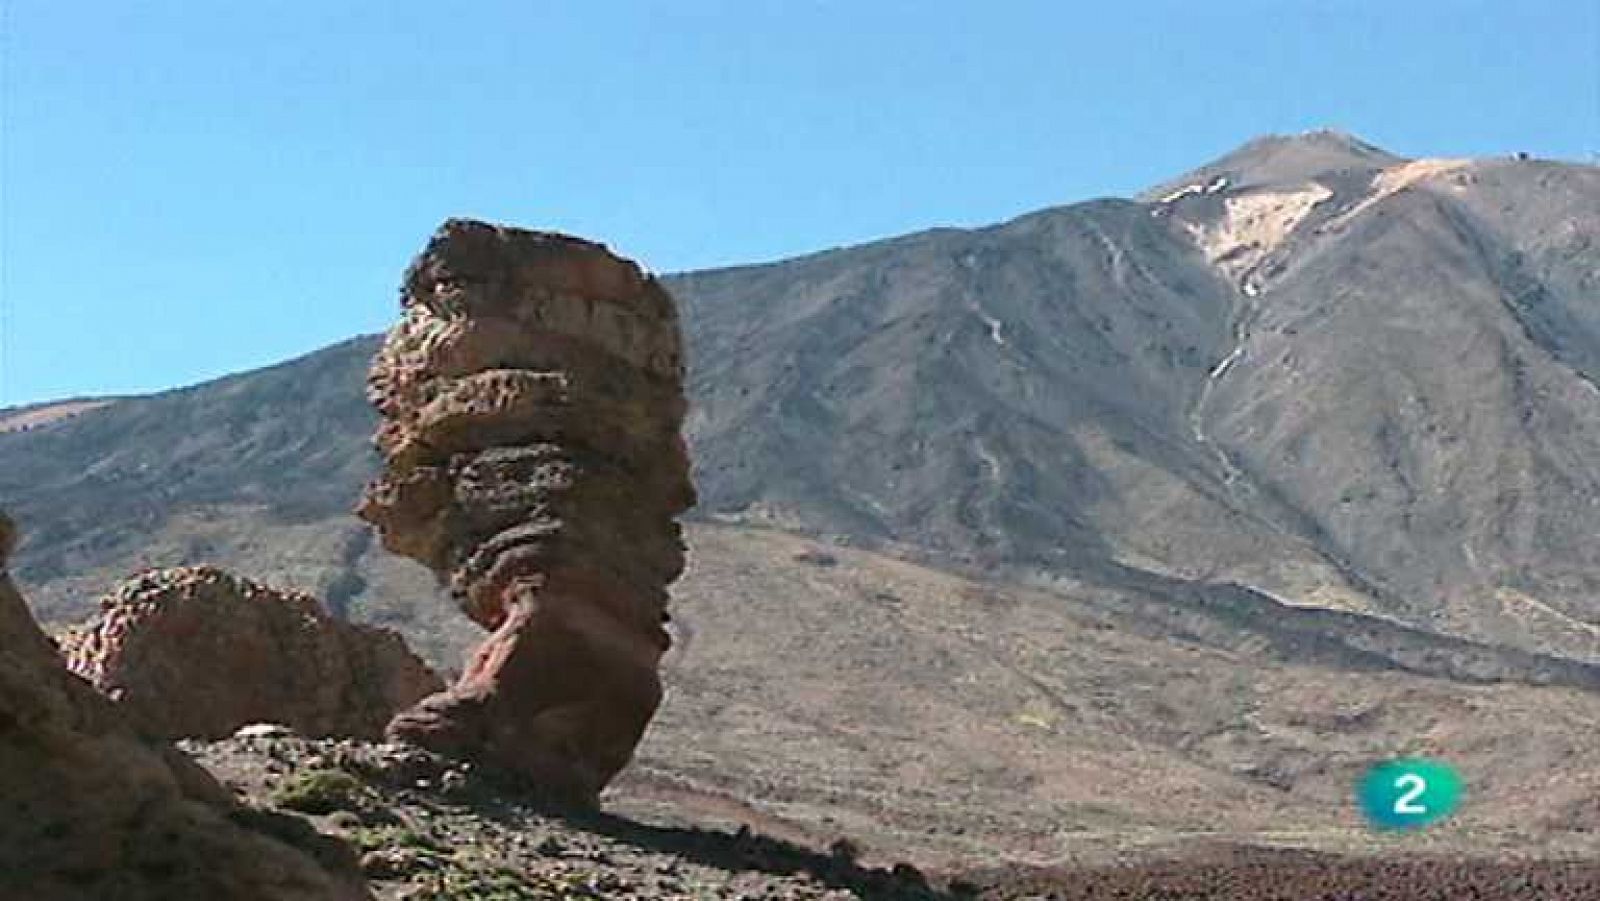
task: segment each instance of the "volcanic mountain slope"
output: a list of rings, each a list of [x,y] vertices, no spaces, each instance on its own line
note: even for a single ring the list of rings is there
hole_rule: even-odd
[[[1593,384],[1600,250],[1600,168],[1532,161],[1402,161],[1335,133],[1256,141],[1147,202],[1099,201],[1038,213],[987,229],[937,231],[769,266],[684,276],[676,285],[697,339],[696,443],[705,510],[714,515],[932,549],[943,558],[1051,570],[1118,562],[1187,578],[1248,583],[1289,602],[1359,609],[1476,637],[1591,658],[1599,651],[1600,397]]]
[[[1237,469],[1239,490],[1276,506],[1277,521],[1363,574],[1390,615],[1457,633],[1588,656],[1596,654],[1600,553],[1592,539],[1600,525],[1600,401],[1592,373],[1600,311],[1600,169],[1530,162],[1418,160],[1375,171],[1349,170],[1308,183],[1267,185],[1233,196],[1184,197],[1169,212],[1240,285],[1235,346],[1195,416],[1196,429]]]

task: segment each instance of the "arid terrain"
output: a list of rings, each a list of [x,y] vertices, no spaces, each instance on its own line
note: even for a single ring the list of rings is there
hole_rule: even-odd
[[[864,898],[891,901],[1160,898],[1190,901],[1342,901],[1346,899],[1452,901],[1471,897],[1576,901],[1600,891],[1600,864],[1466,861],[1433,851],[1377,859],[1236,845],[1218,839],[1189,848],[1177,859],[1148,853],[1071,869],[1018,867],[928,868],[878,854],[863,854],[850,838],[792,835],[783,825],[746,816],[730,826],[710,825],[678,796],[653,815],[573,814],[533,805],[512,790],[414,749],[259,735],[208,743],[186,742],[181,746],[237,792],[266,808],[305,814],[324,832],[343,837],[358,849],[379,898],[442,901],[449,899],[735,899],[773,901]]]
[[[673,587],[665,699],[632,765],[603,798],[631,838],[675,855],[703,840],[732,872],[740,825],[793,846],[764,848],[811,882],[768,887],[690,868],[684,897],[812,897],[891,890],[825,851],[846,836],[869,869],[906,861],[985,897],[1423,898],[1584,897],[1600,844],[1600,550],[1600,168],[1539,160],[1405,160],[1337,132],[1263,138],[1140,196],[1050,208],[984,229],[940,229],[770,264],[667,276],[689,345],[689,441],[700,505],[687,519],[688,572]],[[123,576],[145,567],[208,564],[320,597],[335,616],[394,628],[441,672],[454,672],[483,631],[458,612],[427,569],[386,551],[352,509],[380,464],[369,443],[378,420],[361,391],[378,339],[361,337],[276,366],[162,394],[0,410],[0,501],[23,529],[13,572],[38,618],[54,629],[81,620]],[[1417,835],[1376,834],[1357,818],[1351,789],[1372,761],[1408,755],[1440,757],[1463,771],[1469,798],[1457,817]],[[235,739],[190,750],[248,793],[270,795],[294,767],[262,770],[262,747]],[[584,852],[626,857],[611,840],[548,826]],[[529,833],[478,810],[458,826]],[[413,818],[434,799],[384,795]]]

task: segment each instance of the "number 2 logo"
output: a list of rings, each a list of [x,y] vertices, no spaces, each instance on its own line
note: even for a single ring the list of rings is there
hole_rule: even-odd
[[[1436,823],[1451,815],[1459,806],[1464,794],[1464,783],[1459,773],[1445,762],[1424,758],[1403,758],[1378,763],[1369,769],[1356,787],[1360,809],[1370,824],[1378,829],[1403,831],[1419,829]]]
[[[1427,791],[1427,781],[1421,776],[1412,772],[1407,772],[1394,781],[1394,788],[1404,792],[1395,799],[1392,811],[1397,815],[1405,816],[1426,815],[1429,809],[1424,805],[1416,803],[1417,799],[1423,796]]]

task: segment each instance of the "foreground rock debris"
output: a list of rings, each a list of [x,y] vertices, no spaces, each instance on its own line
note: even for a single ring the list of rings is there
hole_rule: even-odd
[[[644,820],[594,813],[556,815],[507,790],[479,768],[411,747],[277,735],[181,744],[205,766],[253,801],[307,814],[357,847],[374,892],[387,901],[462,901],[466,899],[705,899],[709,901],[1020,901],[1024,899],[1162,901],[1569,901],[1600,897],[1600,864],[1472,859],[1414,850],[1377,860],[1215,842],[1190,850],[1190,858],[1042,869],[1008,863],[980,869],[925,867],[859,849],[851,839],[818,835],[800,844],[726,821],[714,825],[661,812]],[[636,783],[628,792],[650,792]]]
[[[311,595],[274,589],[208,566],[149,570],[127,580],[101,601],[100,616],[61,640],[68,667],[115,701],[144,731],[167,738],[228,736],[245,724],[260,722],[281,723],[304,735],[378,738],[395,712],[442,688],[444,683],[408,649],[397,632],[335,620]]]
[[[555,797],[590,804],[626,763],[660,701],[659,661],[670,640],[663,629],[668,586],[683,570],[683,548],[675,517],[695,502],[680,428],[685,410],[680,332],[673,301],[655,279],[600,245],[572,237],[453,219],[445,223],[405,275],[402,320],[390,332],[369,373],[369,396],[384,417],[377,436],[386,467],[364,496],[359,513],[380,530],[386,548],[418,560],[442,576],[469,617],[493,633],[470,659],[458,684],[399,715],[388,729],[391,737],[454,756],[478,759],[524,775]]]
[[[711,827],[676,817],[637,820],[589,811],[553,811],[502,784],[499,774],[407,745],[307,739],[293,736],[235,737],[216,742],[182,741],[181,746],[222,780],[256,802],[304,814],[357,847],[374,893],[386,901],[579,901],[583,899],[690,899],[710,901],[851,901],[945,901],[954,897],[910,864],[862,863],[846,852],[850,843],[837,841],[832,849],[788,841],[725,822]]]
[[[211,776],[171,746],[143,742],[114,707],[64,668],[52,643],[37,626],[4,569],[0,569],[0,898],[32,901],[238,899],[360,899],[369,897],[349,849],[295,819],[242,807]],[[15,538],[11,523],[0,514],[0,567],[4,565]]]

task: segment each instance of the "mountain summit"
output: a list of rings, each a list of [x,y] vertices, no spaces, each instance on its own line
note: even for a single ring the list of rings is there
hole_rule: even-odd
[[[1173,193],[1195,185],[1202,187],[1215,184],[1221,178],[1228,187],[1239,189],[1269,185],[1303,184],[1321,176],[1350,172],[1371,172],[1408,161],[1344,132],[1331,129],[1320,129],[1292,135],[1267,135],[1252,140],[1223,156],[1176,178],[1149,189],[1138,197],[1142,200],[1155,201],[1170,198]]]

